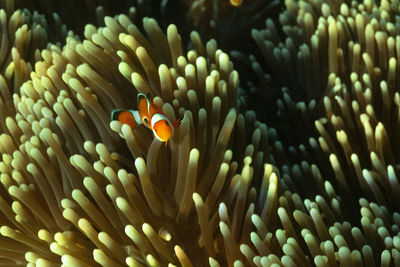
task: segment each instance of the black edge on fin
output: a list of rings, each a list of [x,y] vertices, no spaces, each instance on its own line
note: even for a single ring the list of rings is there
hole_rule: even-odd
[[[119,113],[120,113],[124,110],[122,109],[114,109],[113,111],[112,109],[111,116],[111,121],[116,120],[118,120],[118,117]]]

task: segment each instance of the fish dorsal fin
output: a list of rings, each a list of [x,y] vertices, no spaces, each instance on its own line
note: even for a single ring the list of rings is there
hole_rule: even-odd
[[[147,106],[147,113],[151,114],[150,113],[150,102],[149,97],[150,99],[150,93],[149,93],[146,95],[142,93],[139,93],[137,96],[137,104],[139,108],[140,99],[143,98],[146,100]]]

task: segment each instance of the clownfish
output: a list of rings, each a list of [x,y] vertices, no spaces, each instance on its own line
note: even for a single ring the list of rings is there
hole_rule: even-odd
[[[117,120],[123,124],[128,124],[132,129],[139,125],[143,124],[152,131],[156,138],[167,145],[168,140],[174,135],[174,130],[178,128],[182,121],[182,119],[177,119],[176,121],[172,122],[166,117],[158,107],[151,102],[145,94],[139,93],[137,96],[138,110],[126,109],[114,109],[111,113],[111,120]]]
[[[243,1],[244,0],[229,0],[229,4],[234,7],[238,7],[242,5]]]

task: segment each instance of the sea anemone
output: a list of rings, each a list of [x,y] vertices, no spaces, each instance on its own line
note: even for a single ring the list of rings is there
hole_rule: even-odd
[[[131,18],[135,16],[136,12],[136,7],[140,9],[142,14],[144,14],[150,10],[149,6],[144,3],[147,1],[127,1],[123,0],[105,1],[94,0],[74,1],[66,1],[42,0],[22,1],[18,0],[6,1],[3,0],[3,6],[9,14],[8,6],[12,6],[12,8],[28,10],[39,13],[45,20],[48,27],[49,35],[50,38],[57,37],[61,30],[70,29],[76,34],[80,36],[82,35],[85,25],[90,24],[100,26],[104,25],[104,16],[113,16],[120,13],[125,13]],[[64,42],[66,38],[58,39],[58,41]]]
[[[15,115],[15,109],[13,101],[13,93],[19,93],[21,85],[26,81],[30,79],[30,75],[36,62],[40,59],[40,51],[48,46],[49,35],[46,21],[43,16],[35,12],[32,13],[26,9],[20,9],[14,10],[13,1],[2,1],[0,5],[6,9],[0,9],[0,26],[2,30],[0,52],[0,82],[1,86],[0,109],[0,125],[2,133],[8,133],[6,117]],[[56,36],[66,39],[67,31],[60,30],[53,40],[56,40]]]
[[[184,56],[179,34],[175,26],[169,25],[166,37],[154,19],[146,18],[142,22],[148,38],[142,34],[126,15],[121,15],[114,19],[105,17],[105,28],[86,27],[84,34],[87,39],[81,42],[71,35],[63,48],[52,46],[41,52],[42,61],[37,62],[29,80],[21,86],[20,93],[14,95],[16,115],[6,118],[8,133],[1,136],[3,163],[2,180],[4,187],[1,210],[6,216],[0,230],[5,242],[9,242],[18,253],[3,256],[17,264],[25,260],[31,263],[56,263],[89,265],[126,263],[130,265],[138,263],[152,265],[178,262],[197,265],[207,262],[233,263],[244,259],[235,243],[250,241],[251,215],[259,210],[266,218],[276,207],[277,177],[272,168],[265,165],[267,146],[267,127],[255,120],[254,112],[238,113],[241,104],[237,100],[238,76],[227,54],[216,48],[216,42],[211,40],[204,47],[196,31],[190,36],[197,50],[191,50]],[[127,107],[136,97],[137,92],[150,93],[154,98],[154,102],[171,119],[184,115],[184,121],[167,148],[143,128],[134,129],[115,121],[109,124],[109,114],[114,107]],[[265,192],[258,195],[251,185],[252,179],[266,186]]]
[[[252,27],[257,27],[261,25],[267,16],[273,16],[281,7],[280,1],[264,1],[260,0],[248,1],[242,1],[242,4],[236,7],[231,4],[229,0],[214,0],[210,1],[200,0],[181,0],[179,1],[166,1],[166,9],[171,8],[168,6],[176,6],[176,10],[186,13],[184,17],[186,21],[182,21],[182,24],[187,23],[191,26],[189,29],[194,29],[198,31],[203,38],[215,38],[219,44],[224,49],[246,50],[255,45],[250,41],[250,31]]]
[[[244,84],[254,86],[250,92],[262,96],[270,95],[276,117],[265,116],[270,127],[258,121],[246,94],[239,90],[239,73],[227,53],[218,48],[225,39],[218,34],[206,43],[201,40],[211,32],[204,23],[198,24],[200,32],[190,30],[189,51],[175,25],[169,25],[164,32],[155,19],[144,17],[140,25],[136,23],[150,5],[140,1],[140,5],[114,17],[103,16],[108,8],[91,9],[89,16],[97,22],[86,25],[81,38],[68,31],[59,18],[49,28],[43,16],[25,10],[10,18],[9,35],[15,34],[14,49],[9,41],[3,52],[10,56],[3,58],[2,107],[0,146],[0,183],[0,264],[6,265],[85,266],[103,265],[154,266],[265,266],[274,265],[309,266],[364,265],[374,263],[384,265],[400,265],[398,196],[399,190],[397,154],[391,147],[396,144],[397,124],[390,124],[392,115],[397,121],[399,97],[396,91],[397,56],[396,3],[381,2],[379,7],[373,2],[358,3],[298,2],[288,0],[284,11],[279,16],[281,27],[276,27],[273,19],[267,19],[265,30],[253,30],[252,34],[264,57],[248,56],[260,83],[247,80]],[[166,147],[145,127],[132,128],[117,121],[110,121],[110,112],[116,108],[136,108],[137,93],[150,94],[151,100],[171,121],[183,117],[183,122]],[[244,2],[250,9],[236,9],[243,20],[249,10],[263,18],[271,6],[262,1]],[[3,6],[8,13],[14,12],[14,1],[6,1]],[[162,0],[160,13],[163,17],[171,3]],[[55,27],[60,30],[60,39],[46,33]],[[185,17],[192,20],[195,9],[188,9]],[[60,10],[62,19],[74,10]],[[231,53],[242,58],[246,51]],[[17,22],[34,23],[29,28]],[[252,5],[260,8],[260,14],[252,9]],[[39,8],[34,0],[30,8]]]
[[[295,121],[299,116],[294,113],[299,108],[305,115],[299,124],[310,125],[310,121],[315,121],[315,127],[310,127],[308,137],[315,137],[312,133],[316,129],[319,134],[318,140],[320,147],[328,157],[342,190],[348,188],[347,183],[358,192],[361,188],[364,195],[369,195],[375,190],[367,189],[366,178],[362,178],[366,173],[364,169],[373,168],[377,175],[387,174],[387,170],[383,172],[382,167],[394,166],[398,159],[397,153],[391,149],[390,142],[396,134],[396,125],[388,125],[392,118],[397,121],[397,109],[396,101],[398,97],[395,91],[397,61],[395,29],[389,26],[391,22],[388,18],[398,14],[384,1],[379,7],[374,4],[357,5],[354,1],[350,7],[344,3],[336,5],[304,3],[297,5],[290,0],[285,4],[289,7],[279,18],[288,37],[281,42],[272,21],[268,20],[266,29],[262,31],[253,31],[253,35],[261,47],[266,58],[276,66],[274,75],[282,86],[283,100],[278,100],[278,105]],[[289,71],[285,73],[279,70],[282,56],[289,62]],[[387,189],[386,197],[394,196],[393,191],[382,182],[379,187]],[[314,110],[307,110],[306,103],[296,102],[291,98],[307,100]],[[347,175],[351,174],[353,178],[342,179],[340,173],[344,167]],[[303,88],[304,96],[299,95],[299,90],[293,90],[297,85]],[[382,193],[375,193],[374,199],[379,200]],[[388,22],[387,26],[381,26],[383,20]],[[358,10],[365,10],[365,14],[361,14]],[[359,27],[367,28],[364,33]],[[262,38],[268,40],[263,43]],[[380,204],[385,204],[380,200]]]
[[[266,76],[255,59],[253,65],[264,83],[270,78],[283,89],[273,92],[281,98],[277,100],[278,114],[283,121],[277,132],[283,133],[283,147],[288,147],[287,159],[281,169],[286,170],[287,175],[281,173],[288,195],[298,194],[314,199],[317,203],[306,200],[295,205],[293,216],[316,264],[334,264],[337,259],[343,264],[347,262],[357,265],[366,264],[371,261],[382,264],[399,263],[399,247],[393,244],[399,231],[398,197],[400,190],[397,171],[398,153],[391,148],[396,144],[398,113],[398,94],[395,90],[398,64],[397,38],[398,30],[395,19],[399,11],[395,8],[396,4],[382,1],[379,6],[372,1],[343,3],[285,1],[286,10],[278,17],[281,25],[278,29],[272,19],[267,19],[265,30],[253,30],[252,35],[263,53],[265,66],[272,72]],[[325,210],[319,220],[311,211],[311,205],[317,204],[322,210],[321,201],[330,204],[334,211]],[[322,180],[310,189],[306,186],[316,174]],[[327,254],[326,240],[332,238],[334,242],[329,243],[329,251],[337,251],[336,258]],[[323,231],[313,224],[321,219],[326,223]],[[306,231],[314,227],[317,234],[308,235]],[[361,207],[361,219],[356,211]],[[344,242],[338,240],[338,232],[342,237]],[[295,129],[295,134],[290,133],[289,129]],[[286,202],[291,203],[290,198],[286,197]],[[299,236],[294,239],[301,242]],[[321,259],[321,250],[325,255]],[[301,164],[293,164],[299,160]],[[357,228],[361,223],[362,229]]]

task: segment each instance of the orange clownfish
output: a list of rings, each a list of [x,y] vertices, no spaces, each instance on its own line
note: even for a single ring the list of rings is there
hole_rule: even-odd
[[[179,119],[173,122],[172,122],[163,114],[161,110],[150,101],[147,96],[140,92],[137,97],[138,106],[138,110],[124,109],[116,109],[112,111],[111,116],[111,120],[117,120],[124,124],[128,124],[132,129],[138,125],[143,124],[151,130],[152,130],[156,138],[167,145],[168,140],[173,136],[174,130],[178,128],[182,121],[182,119]]]

